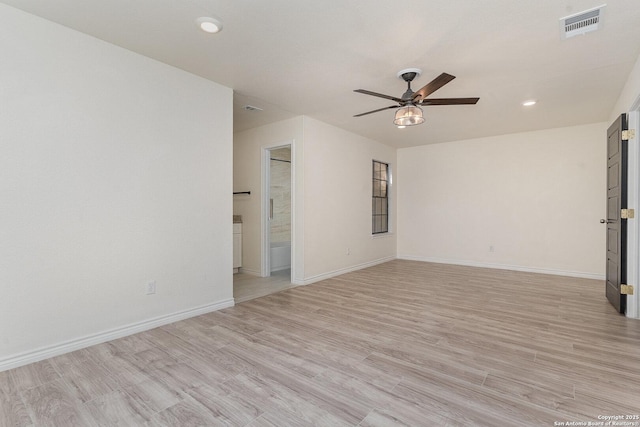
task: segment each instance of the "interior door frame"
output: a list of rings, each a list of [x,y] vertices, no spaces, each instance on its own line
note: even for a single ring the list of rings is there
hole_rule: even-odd
[[[619,313],[626,313],[626,296],[621,293],[621,286],[628,283],[627,278],[627,224],[627,220],[622,218],[621,209],[627,209],[628,189],[627,184],[628,178],[628,141],[622,136],[628,128],[628,113],[622,113],[609,125],[606,131],[607,173],[606,222],[606,271],[605,290],[606,298]]]
[[[633,209],[638,213],[640,202],[640,149],[638,146],[640,143],[640,94],[631,107],[628,116],[628,129],[635,129],[636,133],[635,137],[628,140],[628,180],[627,184],[628,194],[627,204],[628,208]],[[627,282],[634,286],[635,291],[633,295],[627,295],[626,310],[626,316],[633,318],[640,318],[640,285],[639,281],[640,277],[640,228],[638,225],[639,218],[627,220]]]
[[[270,277],[271,273],[271,266],[270,245],[271,247],[269,214],[270,212],[270,190],[271,150],[287,147],[291,149],[291,247],[291,274],[292,282],[295,275],[295,247],[296,243],[295,234],[295,208],[296,204],[295,177],[295,145],[293,140],[290,141],[278,142],[262,146],[261,155],[261,191],[262,195],[261,206],[261,277]]]

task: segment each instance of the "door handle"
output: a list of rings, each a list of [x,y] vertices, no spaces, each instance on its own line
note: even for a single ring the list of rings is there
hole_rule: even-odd
[[[600,223],[602,224],[607,223],[614,223],[618,222],[616,220],[606,219],[606,220],[604,219],[600,219]]]

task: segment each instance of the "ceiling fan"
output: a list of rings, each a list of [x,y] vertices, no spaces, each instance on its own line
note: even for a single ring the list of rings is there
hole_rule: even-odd
[[[424,122],[424,118],[420,106],[445,105],[465,105],[476,104],[480,98],[433,98],[427,99],[427,97],[454,79],[456,77],[446,73],[443,73],[415,92],[411,89],[411,83],[415,78],[421,74],[421,70],[416,68],[410,68],[398,71],[397,76],[407,82],[407,91],[399,98],[370,91],[362,89],[353,90],[355,92],[387,99],[394,101],[398,104],[355,115],[354,117],[359,117],[373,113],[383,111],[388,109],[397,108],[395,116],[394,123],[399,127],[411,126],[420,124]]]

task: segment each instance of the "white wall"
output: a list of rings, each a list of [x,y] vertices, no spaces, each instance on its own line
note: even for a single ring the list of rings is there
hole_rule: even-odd
[[[396,168],[396,150],[390,147],[313,119],[304,117],[304,150],[305,180],[304,193],[305,229],[305,281],[308,283],[343,272],[396,258],[395,220],[396,216],[396,185],[391,188],[391,234],[373,238],[371,233],[372,159],[390,163],[393,172]]]
[[[588,125],[539,131],[408,148],[398,150],[398,254],[400,258],[554,273],[603,279],[605,271],[605,228],[598,220],[605,217],[606,179],[606,122]]]
[[[239,195],[234,198],[234,214],[243,215],[243,271],[260,275],[261,247],[261,154],[264,148],[293,143],[294,190],[296,197],[294,208],[294,283],[306,284],[352,270],[394,258],[396,253],[395,234],[373,238],[371,234],[371,163],[373,159],[389,162],[395,168],[395,149],[307,117],[291,119],[234,134],[234,191],[252,191],[250,196]],[[395,218],[395,197],[392,201],[392,222]]]
[[[0,48],[4,58],[0,67],[0,228],[0,370],[132,332],[162,322],[232,304],[232,93],[230,89],[6,6],[0,4]],[[146,283],[156,280],[157,294],[145,296]]]
[[[640,95],[640,54],[638,58],[618,99],[615,106],[612,111],[610,116],[609,123],[611,123],[623,113],[629,112]]]

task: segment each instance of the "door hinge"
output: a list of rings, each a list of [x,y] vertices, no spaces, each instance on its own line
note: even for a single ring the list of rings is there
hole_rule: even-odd
[[[627,140],[634,139],[635,137],[635,130],[633,129],[628,129],[630,130],[626,130],[622,131],[622,140]]]
[[[620,216],[621,219],[634,219],[635,217],[635,213],[634,209],[621,209]]]
[[[620,287],[620,294],[627,295],[633,295],[634,293],[634,286],[632,285],[621,284]]]

